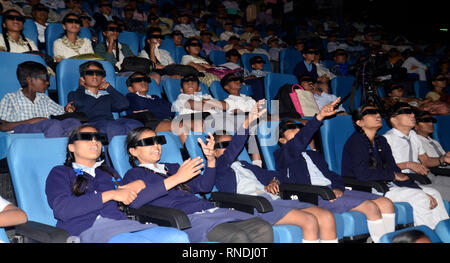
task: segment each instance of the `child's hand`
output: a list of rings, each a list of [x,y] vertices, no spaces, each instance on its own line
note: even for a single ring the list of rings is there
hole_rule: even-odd
[[[146,187],[145,183],[141,180],[138,180],[134,181],[125,185],[119,186],[119,189],[127,189],[132,191],[136,193],[137,194]]]
[[[181,183],[185,182],[200,174],[201,170],[204,166],[203,161],[200,157],[195,157],[197,158],[191,159],[190,158],[183,162],[183,163],[180,167],[177,172],[174,176],[176,176],[178,180],[178,184]]]
[[[266,102],[266,100],[265,99],[261,99],[256,103],[250,111],[248,116],[246,120],[244,121],[243,126],[246,130],[250,125],[251,123],[261,117],[267,110],[266,108],[263,108],[263,106]]]
[[[65,107],[65,112],[70,113],[71,113],[75,112],[76,108],[73,101],[69,102]]]
[[[105,81],[104,81],[100,84],[99,89],[100,90],[106,90],[110,85],[110,83]]]
[[[214,149],[215,141],[213,136],[210,132],[209,134],[208,132],[209,138],[206,138],[207,143],[206,144],[199,138],[198,137],[198,141],[207,160],[210,161],[215,160],[215,153]]]
[[[338,109],[335,109],[336,104],[338,104],[341,99],[339,96],[336,100],[331,103],[324,106],[322,108],[318,114],[317,113],[316,118],[320,121],[321,121],[326,117],[336,114],[337,110]]]

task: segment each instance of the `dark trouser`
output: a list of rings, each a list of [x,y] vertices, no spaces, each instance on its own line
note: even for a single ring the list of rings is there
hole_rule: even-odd
[[[33,124],[22,124],[15,127],[14,132],[17,133],[44,133],[44,136],[50,138],[61,137],[65,137],[69,135],[71,131],[81,125],[81,123],[79,120],[72,118],[62,120],[50,119],[46,119]]]
[[[273,243],[273,232],[272,225],[265,221],[259,218],[253,218],[241,221],[224,223],[218,225],[208,232],[207,236],[208,240],[213,242],[230,243]]]

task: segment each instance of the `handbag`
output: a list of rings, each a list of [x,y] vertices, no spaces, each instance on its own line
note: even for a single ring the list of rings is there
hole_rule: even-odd
[[[145,58],[133,56],[129,57],[125,57],[121,65],[121,69],[120,72],[140,72],[146,74],[150,74],[148,73],[152,72],[155,67],[154,63],[150,60]]]
[[[296,110],[302,117],[306,116],[308,117],[313,116],[319,112],[319,108],[314,97],[314,95],[312,92],[302,89],[304,88],[297,84],[293,84],[291,88],[292,92],[289,95]],[[294,87],[298,87],[297,86],[301,88],[299,89],[294,89]]]

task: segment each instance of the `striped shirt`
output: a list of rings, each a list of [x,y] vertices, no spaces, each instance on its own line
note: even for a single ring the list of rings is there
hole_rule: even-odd
[[[15,122],[27,120],[34,118],[40,117],[44,117],[48,118],[51,115],[60,115],[65,113],[64,107],[58,104],[45,94],[43,93],[36,93],[36,97],[34,102],[30,101],[22,92],[22,88],[21,88],[15,92],[7,93],[4,97],[0,102],[0,119],[11,122]]]

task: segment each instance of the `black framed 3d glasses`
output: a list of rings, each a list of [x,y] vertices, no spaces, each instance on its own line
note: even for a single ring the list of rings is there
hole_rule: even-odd
[[[80,140],[85,141],[91,141],[95,139],[95,140],[100,142],[104,145],[106,145],[108,144],[108,140],[106,134],[97,132],[80,132],[73,135],[73,136],[69,138],[69,144],[71,144],[76,141]]]
[[[166,141],[165,136],[153,136],[155,137],[150,137],[142,139],[137,142],[136,143],[134,147],[141,146],[151,146],[157,144],[162,145],[166,144]]]
[[[131,78],[130,81],[131,83],[135,83],[144,82],[151,83],[151,78],[147,77],[134,77],[136,78]]]
[[[397,116],[395,115],[406,114],[414,114],[414,111],[411,109],[401,109],[397,111],[394,115]]]
[[[215,143],[214,148],[215,149],[220,149],[227,148],[229,146],[230,142],[231,141],[223,141],[221,142]]]
[[[26,19],[26,18],[22,16],[12,15],[7,15],[4,17],[5,21],[8,20],[13,20],[18,21],[24,23]]]
[[[68,19],[65,19],[63,23],[73,23],[77,24],[81,26],[82,24],[82,20],[80,19],[70,18],[66,18]]]
[[[92,76],[94,75],[104,77],[106,76],[106,72],[102,70],[87,70],[85,71],[84,72],[84,76]]]
[[[417,123],[422,122],[428,123],[430,122],[435,123],[438,121],[433,117],[419,117],[421,118],[416,118],[416,121]]]
[[[366,115],[373,115],[380,114],[381,116],[381,112],[377,109],[368,109],[364,110],[361,114],[361,118],[365,116]]]

